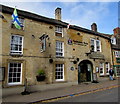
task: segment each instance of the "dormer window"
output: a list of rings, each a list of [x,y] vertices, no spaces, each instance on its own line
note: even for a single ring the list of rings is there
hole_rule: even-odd
[[[114,37],[111,38],[111,43],[115,45],[116,45],[116,38]]]
[[[56,26],[55,29],[55,35],[61,37],[63,37],[63,34],[62,36],[63,32],[63,28],[60,26]]]

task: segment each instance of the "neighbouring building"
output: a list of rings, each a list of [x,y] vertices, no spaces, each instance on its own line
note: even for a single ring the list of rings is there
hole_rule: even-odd
[[[111,37],[112,48],[113,60],[113,65],[115,72],[116,76],[119,77],[120,77],[120,28],[118,27],[113,30],[114,33]]]
[[[41,90],[49,89],[57,87],[61,87],[71,85],[75,85],[82,82],[91,82],[96,80],[95,75],[97,75],[98,81],[109,74],[108,71],[111,65],[113,65],[112,60],[111,41],[110,37],[105,34],[99,33],[97,30],[97,26],[95,22],[91,26],[91,30],[86,29],[78,26],[72,25],[68,26],[69,24],[61,20],[61,8],[57,8],[55,11],[55,19],[45,17],[32,13],[26,11],[18,10],[18,15],[21,22],[22,27],[21,31],[15,28],[12,22],[11,16],[13,12],[13,8],[2,5],[0,16],[0,21],[2,22],[2,26],[0,27],[2,31],[2,53],[0,53],[0,58],[2,58],[0,69],[3,73],[3,77],[1,81],[2,86],[3,90],[3,95],[8,95],[5,93],[19,93],[24,90],[24,85],[28,84],[27,85],[30,91]],[[46,76],[45,81],[39,82],[36,80],[37,70],[41,69],[45,70]]]

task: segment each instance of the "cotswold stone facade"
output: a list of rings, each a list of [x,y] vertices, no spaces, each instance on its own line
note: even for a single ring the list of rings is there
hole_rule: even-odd
[[[91,26],[92,30],[85,29],[77,26],[71,25],[67,28],[68,25],[69,24],[61,21],[61,9],[59,8],[56,9],[56,19],[52,19],[24,11],[18,10],[18,14],[23,26],[21,30],[16,29],[11,23],[11,16],[14,9],[6,6],[2,6],[2,12],[0,13],[1,17],[0,19],[2,23],[2,52],[0,55],[2,57],[1,68],[5,73],[2,75],[4,76],[3,81],[1,81],[3,89],[18,88],[23,87],[26,83],[30,91],[37,90],[42,90],[41,88],[45,89],[49,89],[54,85],[57,87],[61,87],[64,85],[74,85],[83,82],[88,82],[97,81],[94,75],[97,75],[98,80],[104,76],[108,76],[108,71],[111,65],[113,65],[112,61],[112,57],[110,39],[107,35],[97,32],[97,26],[94,22]],[[44,81],[38,82],[36,78],[38,69],[44,69],[46,77]],[[47,87],[40,87],[44,85]]]

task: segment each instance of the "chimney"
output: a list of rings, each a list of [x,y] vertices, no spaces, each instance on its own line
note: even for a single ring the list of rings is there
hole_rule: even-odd
[[[56,8],[55,13],[55,19],[60,20],[61,20],[61,8]]]
[[[118,27],[113,30],[114,34],[114,36],[120,36],[120,28]]]
[[[91,26],[91,30],[97,32],[97,27],[96,23],[93,23]]]

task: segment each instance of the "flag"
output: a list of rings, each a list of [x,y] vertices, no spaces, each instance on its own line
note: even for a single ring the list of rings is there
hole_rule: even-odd
[[[22,26],[19,20],[16,8],[15,7],[13,14],[12,15],[13,23],[17,29],[21,29]]]
[[[67,29],[69,29],[70,25],[69,23],[67,26]]]

